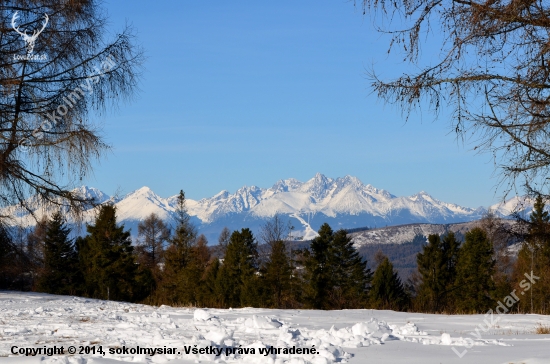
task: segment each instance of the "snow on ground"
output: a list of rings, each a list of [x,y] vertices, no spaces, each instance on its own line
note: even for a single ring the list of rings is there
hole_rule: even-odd
[[[156,307],[67,296],[1,291],[0,296],[0,363],[27,364],[41,363],[70,364],[115,364],[123,362],[146,363],[286,363],[292,364],[321,363],[484,363],[522,363],[529,364],[550,363],[550,335],[535,335],[534,331],[538,324],[550,325],[550,316],[532,315],[504,315],[500,316],[466,315],[449,316],[369,310],[320,311],[310,310],[276,310],[249,308],[227,310],[161,307]],[[13,353],[55,347],[63,347],[64,355],[45,355],[27,356]],[[131,353],[138,349],[161,349],[162,353],[152,355]],[[96,354],[79,354],[80,346],[96,350]],[[287,353],[309,348],[310,354]],[[68,354],[69,347],[74,347],[78,353]],[[100,346],[105,355],[99,354]]]

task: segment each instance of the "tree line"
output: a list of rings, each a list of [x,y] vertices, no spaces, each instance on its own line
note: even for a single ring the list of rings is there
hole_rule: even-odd
[[[508,312],[525,312],[548,313],[550,299],[550,226],[550,217],[541,198],[537,199],[525,233],[525,239],[515,259],[509,251],[509,234],[498,219],[489,213],[476,228],[466,232],[463,243],[451,232],[441,235],[430,235],[417,256],[417,270],[403,283],[388,256],[377,254],[374,259],[375,269],[371,270],[355,248],[346,230],[333,231],[328,224],[323,224],[308,248],[294,249],[291,240],[291,229],[278,215],[265,224],[256,238],[249,228],[231,232],[226,228],[221,232],[217,246],[211,249],[205,236],[199,235],[189,219],[185,204],[185,194],[180,191],[176,210],[176,225],[173,231],[154,213],[138,224],[138,241],[133,245],[130,233],[117,223],[116,208],[108,204],[99,206],[95,221],[87,226],[85,235],[73,239],[62,213],[57,212],[42,221],[18,243],[16,236],[6,228],[0,228],[0,289],[24,289],[55,294],[77,295],[101,299],[171,305],[226,308],[247,306],[273,308],[347,309],[362,308],[404,310],[439,313],[483,313],[500,305]]]

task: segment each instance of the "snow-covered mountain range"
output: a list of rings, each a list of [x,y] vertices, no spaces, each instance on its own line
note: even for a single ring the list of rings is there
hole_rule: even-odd
[[[487,210],[483,207],[474,209],[440,201],[423,191],[411,196],[403,197],[395,196],[385,190],[363,184],[358,178],[351,176],[333,179],[319,173],[305,183],[294,179],[279,180],[271,188],[262,188],[255,186],[245,186],[233,193],[224,190],[212,197],[199,200],[187,200],[188,211],[201,233],[205,234],[211,243],[216,243],[217,237],[225,225],[232,230],[248,227],[255,231],[270,218],[277,214],[288,219],[295,228],[293,234],[308,239],[313,238],[322,223],[327,222],[335,229],[341,228],[376,227],[413,223],[451,223],[478,220]],[[177,194],[167,198],[160,197],[147,187],[143,187],[121,198],[111,197],[95,188],[84,186],[78,189],[82,195],[95,198],[99,203],[110,201],[115,204],[120,222],[137,234],[137,224],[150,214],[155,213],[173,226]],[[514,198],[509,201],[490,207],[500,216],[506,216],[513,210],[519,201],[524,202],[529,209],[531,201],[520,198]],[[34,220],[29,214],[13,207],[4,210],[17,218],[18,223],[29,226],[34,224]],[[96,212],[90,209],[86,214],[86,221],[92,221]],[[37,208],[37,215],[44,213]]]

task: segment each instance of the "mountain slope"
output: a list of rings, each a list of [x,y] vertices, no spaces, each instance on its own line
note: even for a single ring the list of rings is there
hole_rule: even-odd
[[[295,228],[293,233],[296,237],[313,238],[322,223],[327,222],[335,229],[342,228],[372,227],[416,223],[448,224],[479,219],[487,210],[482,207],[473,209],[437,200],[424,191],[408,197],[397,197],[385,190],[363,184],[357,177],[349,176],[333,179],[318,173],[310,180],[302,182],[292,178],[278,181],[270,188],[262,188],[255,186],[245,186],[232,193],[224,190],[214,196],[196,201],[188,199],[187,206],[192,220],[211,242],[215,242],[220,231],[226,226],[233,230],[248,227],[255,231],[277,213],[288,219]],[[155,213],[173,226],[177,195],[166,198],[159,197],[149,187],[143,187],[119,199],[115,199],[94,188],[83,186],[79,190],[83,195],[93,197],[100,203],[108,201],[115,203],[120,222],[137,234],[137,224],[151,213]],[[521,199],[516,200],[490,207],[500,216],[508,215],[512,205]],[[17,215],[21,224],[32,225],[32,220],[26,212],[19,211]],[[95,215],[95,211],[88,211],[85,217],[87,221],[92,221]],[[16,209],[11,207],[4,211],[16,216]]]

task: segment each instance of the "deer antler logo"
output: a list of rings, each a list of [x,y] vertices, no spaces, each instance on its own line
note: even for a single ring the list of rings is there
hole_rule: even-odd
[[[24,41],[26,42],[27,54],[32,54],[34,49],[36,39],[41,33],[45,28],[48,23],[49,19],[48,15],[44,13],[45,17],[45,21],[43,23],[42,29],[38,30],[34,30],[31,36],[27,35],[27,31],[21,32],[16,25],[16,21],[18,18],[18,12],[16,11],[12,17],[11,24],[14,30],[22,36]]]

